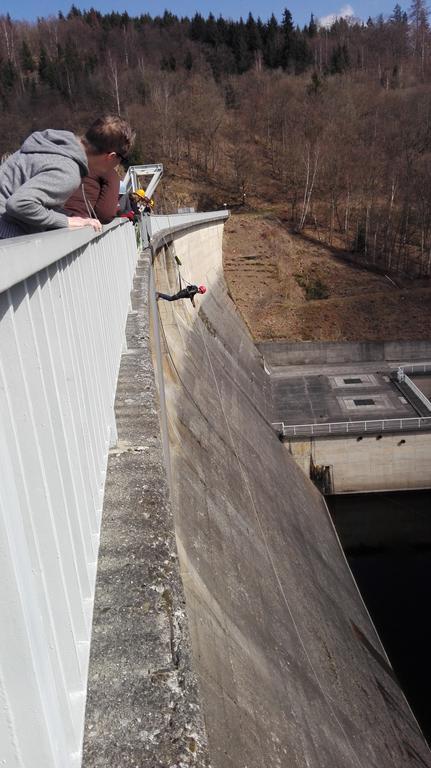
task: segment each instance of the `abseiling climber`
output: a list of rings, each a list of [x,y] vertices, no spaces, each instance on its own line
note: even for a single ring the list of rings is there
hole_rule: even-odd
[[[171,295],[165,294],[160,292],[156,292],[156,299],[158,300],[161,298],[167,301],[176,301],[182,299],[190,299],[194,308],[196,306],[194,300],[197,293],[204,294],[207,290],[205,286],[203,285],[198,286],[194,285],[187,285],[187,286],[176,293],[177,294]]]

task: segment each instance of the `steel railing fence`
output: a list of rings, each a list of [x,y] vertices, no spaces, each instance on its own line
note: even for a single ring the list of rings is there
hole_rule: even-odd
[[[116,440],[114,401],[137,251],[134,229],[128,222],[108,226],[102,235],[94,236],[91,230],[73,232],[61,231],[0,242],[0,703],[0,764],[22,768],[71,768],[80,764],[92,613],[101,514],[109,444]]]
[[[299,436],[308,437],[318,437],[355,434],[355,435],[368,434],[373,434],[422,430],[431,429],[431,416],[429,417],[414,417],[395,419],[365,420],[360,421],[289,425],[282,422],[274,422],[272,425],[279,434],[284,437],[295,437]]]
[[[405,372],[405,369],[402,369],[402,379],[399,381],[406,387],[420,400],[425,407],[427,411],[431,414],[431,402],[426,396]]]
[[[402,370],[406,373],[411,375],[431,373],[431,363],[414,363],[416,364],[403,365]]]

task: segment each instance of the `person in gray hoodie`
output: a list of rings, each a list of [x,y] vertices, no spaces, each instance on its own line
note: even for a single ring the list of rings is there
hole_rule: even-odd
[[[81,184],[82,178],[89,173],[107,174],[125,160],[133,144],[134,135],[127,122],[116,116],[106,116],[95,121],[81,139],[68,131],[48,129],[34,133],[26,139],[20,149],[9,157],[0,167],[0,239],[60,228],[74,229],[90,225],[95,231],[100,231],[101,225],[97,218],[74,216],[68,216],[62,208],[69,197]]]

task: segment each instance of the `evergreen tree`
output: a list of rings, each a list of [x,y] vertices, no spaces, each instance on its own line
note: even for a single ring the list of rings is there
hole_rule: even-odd
[[[280,58],[281,67],[286,70],[292,66],[294,58],[294,29],[292,15],[288,9],[284,9],[281,27],[282,31],[282,44]]]
[[[280,65],[279,34],[279,26],[276,17],[272,14],[265,28],[264,57],[264,63],[270,68],[274,68]]]
[[[41,81],[47,84],[52,88],[56,87],[57,82],[55,65],[53,63],[49,58],[45,47],[41,44],[39,55],[38,70],[39,76]]]
[[[394,8],[391,16],[389,20],[390,22],[391,23],[398,24],[402,23],[403,13],[400,5],[397,3]]]
[[[294,30],[293,19],[291,12],[285,7],[283,14],[282,20],[282,24],[281,24],[284,35],[288,37],[292,35]]]
[[[190,28],[190,36],[192,40],[201,41],[204,39],[206,23],[203,17],[200,13],[196,12],[194,16],[191,21]]]
[[[307,92],[309,96],[315,97],[321,94],[323,89],[323,80],[315,70],[311,77],[311,83],[307,87]]]
[[[214,15],[210,13],[205,23],[205,28],[203,38],[203,42],[204,42],[215,47],[217,44],[218,37],[218,33],[217,24]]]
[[[98,65],[98,57],[95,55],[91,54],[86,57],[84,65],[84,70],[86,75],[88,76],[94,73]]]
[[[313,13],[311,13],[310,20],[310,22],[306,31],[309,37],[312,38],[316,36],[318,31],[318,28]]]
[[[248,48],[252,53],[262,48],[262,41],[259,29],[251,13],[250,12],[246,24],[246,36]]]
[[[193,67],[193,58],[192,54],[190,50],[187,50],[186,54],[184,58],[184,66],[187,71],[191,71]]]
[[[67,19],[78,18],[82,16],[82,14],[80,10],[73,4],[71,7],[69,12],[67,16]]]
[[[33,72],[35,68],[35,65],[33,57],[27,41],[24,39],[22,42],[20,53],[20,59],[22,70],[25,72]]]
[[[406,55],[408,47],[408,26],[406,13],[402,11],[401,6],[397,3],[389,20],[389,30],[391,38],[392,48],[393,54],[397,60]],[[394,83],[399,83],[399,68],[396,64],[396,78],[393,74],[392,81]]]
[[[298,30],[295,35],[293,52],[294,66],[295,74],[300,74],[308,69],[313,62],[313,56],[306,39]]]
[[[12,92],[14,88],[18,75],[14,63],[9,59],[8,59],[0,64],[0,92],[3,94],[8,94]]]
[[[345,72],[350,66],[350,58],[346,43],[342,44],[338,44],[334,49],[331,55],[330,62],[330,70],[331,74],[341,74]]]
[[[235,59],[237,73],[241,74],[245,72],[250,68],[252,61],[247,43],[246,31],[244,23],[241,18],[239,23],[235,25],[235,30],[233,42],[233,52]]]
[[[160,69],[163,71],[171,72],[176,71],[176,61],[175,56],[171,55],[167,57],[163,56],[160,62]]]
[[[228,45],[230,40],[231,33],[230,32],[230,26],[220,15],[216,22],[217,30],[217,38],[220,44],[224,44]]]
[[[162,19],[161,17],[161,22],[160,26],[164,27],[166,28],[171,27],[176,23],[178,22],[178,18],[168,10],[165,10]],[[128,14],[123,14],[123,17],[127,15],[127,24],[129,20]]]
[[[47,53],[45,47],[41,45],[39,53],[38,71],[41,80],[45,80],[48,68],[49,63]]]

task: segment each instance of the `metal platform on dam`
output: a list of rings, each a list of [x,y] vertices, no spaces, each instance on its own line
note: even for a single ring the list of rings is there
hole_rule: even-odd
[[[171,490],[175,514],[175,524],[195,665],[201,694],[211,764],[216,768],[407,768],[431,766],[431,754],[404,697],[353,580],[332,525],[324,500],[281,444],[271,425],[271,399],[263,363],[227,293],[221,266],[222,223],[215,220],[179,230],[164,241],[159,232],[153,243],[156,288],[170,294],[179,289],[178,260],[183,280],[207,284],[208,290],[195,310],[189,302],[159,303],[153,326],[153,347],[160,337],[170,454]]]
[[[391,380],[389,374],[376,370],[374,365],[369,372],[360,366],[348,372],[341,366],[323,366],[319,374],[303,372],[297,375],[291,370],[287,376],[280,373],[271,376],[274,408],[274,422],[283,422],[287,424],[316,424],[328,422],[347,421],[352,422],[365,419],[393,419],[416,417],[418,414]]]
[[[273,408],[273,425],[286,446],[306,475],[314,480],[324,494],[416,489],[431,487],[431,472],[429,458],[431,450],[431,403],[421,388],[421,381],[426,390],[430,366],[428,362],[410,364],[379,360],[378,362],[335,363],[276,365],[269,368]],[[271,355],[270,345],[265,343],[266,354]]]

